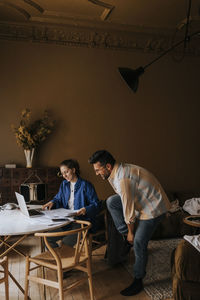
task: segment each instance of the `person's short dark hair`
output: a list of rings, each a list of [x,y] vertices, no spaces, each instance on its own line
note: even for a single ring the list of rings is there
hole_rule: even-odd
[[[75,169],[75,173],[77,176],[78,178],[80,175],[80,167],[78,161],[74,159],[67,159],[69,160],[65,160],[60,163],[60,167],[63,166],[65,166],[69,168],[69,169],[73,169],[73,168]]]
[[[108,151],[104,150],[99,150],[95,152],[89,159],[89,163],[92,164],[99,162],[102,166],[106,166],[107,163],[111,164],[113,167],[116,161],[115,159]]]

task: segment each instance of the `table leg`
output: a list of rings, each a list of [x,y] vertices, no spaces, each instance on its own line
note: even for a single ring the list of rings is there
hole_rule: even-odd
[[[20,255],[24,257],[26,256],[25,254],[20,251],[14,248],[19,244],[19,243],[25,239],[28,235],[24,235],[20,237],[15,243],[11,245],[8,242],[7,244],[8,239],[12,236],[7,236],[3,239],[4,240],[0,239],[0,248],[4,246],[5,246],[5,250],[0,254],[0,258],[4,256],[10,252],[12,250],[19,254]],[[8,271],[8,274],[13,281],[17,286],[24,295],[24,289],[22,287],[13,275]],[[27,298],[30,300],[30,297]]]
[[[15,242],[15,243],[11,245],[6,242],[11,236],[6,237],[6,239],[4,240],[0,240],[1,242],[0,247],[4,246],[3,245],[7,246],[7,248],[4,252],[0,254],[0,259],[3,255],[4,256],[9,252],[12,250],[19,254],[20,255],[25,257],[26,255],[20,251],[14,248],[19,244],[19,243],[25,239],[28,235],[24,235],[19,239]]]

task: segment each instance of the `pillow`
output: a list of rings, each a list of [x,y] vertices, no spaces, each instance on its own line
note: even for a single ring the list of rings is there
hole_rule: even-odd
[[[183,206],[183,209],[191,215],[200,215],[200,198],[194,198],[186,200]]]

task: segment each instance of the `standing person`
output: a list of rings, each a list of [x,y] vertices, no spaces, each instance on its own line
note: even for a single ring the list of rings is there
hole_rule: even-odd
[[[62,207],[67,209],[78,210],[76,216],[80,219],[90,221],[92,224],[91,232],[95,232],[95,222],[96,216],[99,212],[99,201],[95,190],[93,186],[90,182],[85,180],[80,177],[80,170],[79,165],[77,161],[73,159],[68,159],[60,163],[60,174],[64,179],[61,184],[58,192],[54,198],[43,206],[43,209],[60,208]],[[71,235],[63,238],[63,243],[72,246],[76,243],[76,235]],[[70,223],[70,224],[54,231],[63,231],[75,229],[78,225],[74,223]],[[60,237],[49,237],[48,241],[53,248],[58,247],[57,241],[60,240]]]
[[[93,165],[96,175],[100,175],[103,180],[108,180],[111,185],[117,194],[112,196],[107,199],[106,203],[115,225],[117,229],[123,236],[130,245],[133,245],[135,257],[134,268],[133,266],[134,278],[132,284],[120,292],[123,296],[129,296],[138,294],[143,288],[143,279],[146,273],[147,257],[147,249],[148,243],[155,229],[162,219],[170,207],[170,203],[162,187],[158,181],[150,172],[143,168],[132,164],[122,163],[117,163],[112,155],[107,150],[98,150],[89,159],[89,163]],[[138,224],[134,235],[134,226],[135,218],[138,218]]]

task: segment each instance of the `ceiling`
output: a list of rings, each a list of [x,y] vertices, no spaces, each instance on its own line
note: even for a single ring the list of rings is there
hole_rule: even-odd
[[[80,24],[86,24],[91,22],[94,24],[101,24],[108,28],[115,25],[118,29],[120,25],[160,28],[168,28],[172,29],[185,19],[188,5],[188,0],[134,0],[105,0],[101,1],[95,0],[0,0],[0,21],[19,22],[43,22],[63,24],[71,23],[75,25]],[[200,0],[192,0],[191,14],[192,18],[200,21]]]
[[[70,28],[89,28],[93,30],[100,29],[107,32],[112,31],[137,32],[161,32],[167,34],[171,34],[176,31],[184,33],[189,0],[102,0],[104,1],[96,0],[0,0],[0,30],[1,38],[6,36],[5,31],[5,24],[18,24],[28,26],[36,26],[40,25],[51,26],[66,28],[70,26]],[[190,32],[200,30],[200,0],[192,0],[190,19]]]

